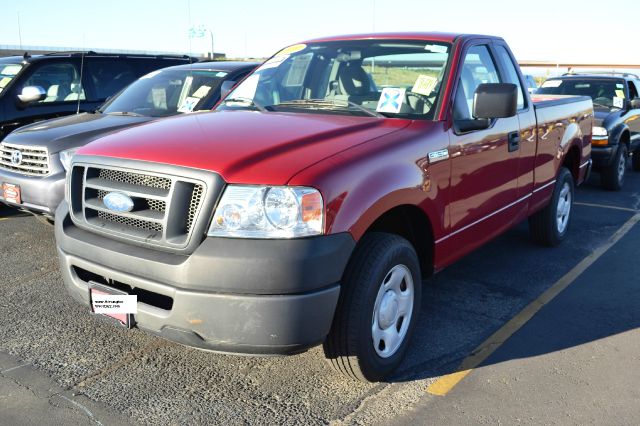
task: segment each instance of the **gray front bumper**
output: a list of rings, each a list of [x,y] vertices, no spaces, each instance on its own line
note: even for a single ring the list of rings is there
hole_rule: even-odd
[[[57,207],[64,198],[64,189],[66,173],[60,164],[60,168],[54,168],[50,174],[44,177],[36,176],[29,176],[9,171],[4,169],[0,169],[0,201],[8,205],[52,216],[54,215]],[[20,186],[22,202],[21,204],[8,203],[5,199],[1,187],[4,182]],[[53,157],[50,162],[54,164]]]
[[[88,280],[123,289],[131,288],[172,301],[170,307],[145,303],[139,295],[138,310],[135,320],[138,327],[167,339],[191,346],[215,351],[251,354],[286,354],[300,352],[323,341],[329,331],[339,296],[341,276],[355,244],[350,235],[343,234],[296,240],[251,240],[208,238],[190,255],[172,254],[129,245],[77,228],[70,219],[66,203],[62,203],[56,214],[56,237],[62,275],[67,288],[73,297],[88,306]]]

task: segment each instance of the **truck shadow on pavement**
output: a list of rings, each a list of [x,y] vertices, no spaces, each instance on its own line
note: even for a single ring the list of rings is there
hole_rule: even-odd
[[[399,371],[390,381],[401,382],[436,377],[456,371],[462,361],[490,336],[597,248],[603,245],[635,213],[628,211],[581,205],[585,203],[634,209],[638,198],[635,188],[640,188],[640,175],[635,174],[629,178],[623,191],[611,193],[601,189],[597,175],[577,191],[572,227],[566,241],[557,248],[538,247],[530,241],[526,221],[435,276],[424,281],[422,307],[409,351]],[[640,245],[640,233],[635,229],[615,245],[508,340],[518,344],[505,345],[486,360],[483,365],[521,358],[532,357],[570,348],[640,327],[640,314],[637,309],[640,304],[640,266],[630,265],[624,253]]]

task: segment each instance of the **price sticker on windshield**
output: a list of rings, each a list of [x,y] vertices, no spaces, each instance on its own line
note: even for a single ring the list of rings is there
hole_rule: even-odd
[[[541,87],[544,88],[556,88],[562,85],[563,81],[561,80],[548,80],[544,82]]]
[[[623,108],[624,106],[624,98],[620,97],[614,97],[613,100],[613,106],[619,108]]]

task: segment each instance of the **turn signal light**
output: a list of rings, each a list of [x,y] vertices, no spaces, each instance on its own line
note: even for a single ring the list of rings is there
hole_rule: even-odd
[[[604,138],[602,139],[592,139],[592,145],[599,146],[604,146],[608,145],[608,138]]]
[[[319,192],[311,192],[303,195],[301,200],[302,220],[304,222],[322,221],[322,198]]]

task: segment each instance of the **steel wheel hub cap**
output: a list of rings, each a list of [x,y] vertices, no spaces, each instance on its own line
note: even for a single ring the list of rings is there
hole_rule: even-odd
[[[402,344],[407,334],[413,312],[414,294],[414,284],[410,270],[404,265],[396,265],[389,271],[380,285],[374,306],[372,318],[372,343],[377,354],[383,358],[388,358],[395,354]]]
[[[384,295],[381,302],[379,311],[378,320],[381,328],[387,328],[396,322],[399,312],[398,298],[395,292],[388,290]]]

